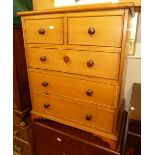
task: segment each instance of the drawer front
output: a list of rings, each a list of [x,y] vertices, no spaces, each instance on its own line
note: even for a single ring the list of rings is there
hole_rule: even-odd
[[[24,33],[25,38],[25,42],[28,43],[46,43],[59,44],[63,44],[63,22],[62,18],[53,18],[49,19],[41,19],[29,20],[25,20],[25,35]]]
[[[115,85],[105,84],[100,82],[88,81],[81,79],[74,78],[62,76],[59,76],[51,72],[45,72],[47,73],[41,72],[43,73],[31,71],[29,73],[29,77],[32,91],[33,90],[40,90],[42,91],[56,94],[69,97],[74,98],[85,101],[90,102],[96,103],[100,105],[105,106],[115,107],[116,100],[117,94],[117,86]]]
[[[13,135],[23,140],[28,141],[29,141],[28,136],[27,130],[25,128],[25,130],[20,127],[19,127],[15,125],[13,127]]]
[[[106,78],[118,80],[119,69],[120,57],[120,53],[113,53],[99,52],[77,51],[69,50],[53,49],[33,48],[28,48],[27,50],[27,54],[28,66],[31,67],[59,71],[73,73],[93,76]]]
[[[106,130],[110,132],[112,132],[113,125],[114,119],[114,112],[102,110],[103,109],[97,109],[97,108],[79,104],[78,105],[79,101],[74,101],[74,103],[70,101],[65,100],[60,98],[56,98],[53,96],[51,97],[39,94],[33,93],[31,95],[32,99],[32,103],[33,111],[48,115],[54,117],[54,118],[58,118],[62,120],[67,120],[68,122],[72,122],[80,124],[83,126],[87,126],[88,127],[97,129],[101,131]]]
[[[31,148],[29,143],[24,143],[26,142],[22,141],[21,140],[14,137],[13,140],[13,150],[17,152],[22,155],[31,155],[32,153]]]
[[[121,16],[103,16],[99,17],[94,17],[68,18],[68,44],[83,45],[89,45],[106,46],[121,47],[122,37],[123,21],[123,17]]]
[[[21,123],[22,120],[21,117],[18,116],[14,110],[13,113],[13,124],[16,125],[20,123]]]

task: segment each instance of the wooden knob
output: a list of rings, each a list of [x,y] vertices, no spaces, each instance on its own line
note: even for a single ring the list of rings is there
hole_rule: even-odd
[[[50,104],[46,103],[45,105],[44,103],[44,108],[46,108],[50,107]]]
[[[40,28],[38,31],[39,34],[45,34],[45,29],[44,28]]]
[[[86,116],[86,120],[90,121],[92,119],[92,115],[91,114],[87,114]]]
[[[93,93],[94,92],[90,89],[89,88],[86,92],[87,96],[91,96]]]
[[[46,61],[46,56],[41,56],[40,59],[42,62],[45,61]]]
[[[64,56],[64,62],[67,63],[69,62],[70,58],[68,56]]]
[[[89,28],[88,30],[88,34],[91,35],[95,34],[95,29],[93,28]]]
[[[94,65],[94,61],[93,60],[89,60],[88,62],[87,60],[87,65],[88,67],[92,67]]]
[[[49,82],[46,81],[42,82],[42,86],[46,87],[47,85],[48,87],[48,83]]]

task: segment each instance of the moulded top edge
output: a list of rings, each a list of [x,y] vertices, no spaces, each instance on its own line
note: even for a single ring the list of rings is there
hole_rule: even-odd
[[[121,9],[134,8],[134,3],[130,2],[132,3],[106,3],[108,4],[102,3],[87,5],[74,6],[60,7],[56,7],[52,9],[46,10],[29,11],[22,12],[18,12],[17,15],[20,16],[36,15],[41,14],[58,13],[74,12],[87,11],[93,11],[102,10],[117,9]]]

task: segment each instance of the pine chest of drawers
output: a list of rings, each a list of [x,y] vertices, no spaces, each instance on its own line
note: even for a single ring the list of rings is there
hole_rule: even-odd
[[[120,4],[106,5],[93,5],[74,7],[54,8],[56,9],[41,11],[32,11],[20,13],[18,14],[22,16],[22,22],[26,52],[25,53],[26,57],[31,95],[32,107],[31,115],[37,117],[41,117],[49,119],[74,127],[93,133],[109,143],[112,149],[115,149],[119,138],[120,106],[123,76],[125,68],[123,70],[125,59],[125,45],[127,25],[130,14],[130,8],[134,5],[130,3],[124,5]]]

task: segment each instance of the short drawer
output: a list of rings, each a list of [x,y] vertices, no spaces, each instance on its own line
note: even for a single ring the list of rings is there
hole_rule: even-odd
[[[118,80],[119,72],[120,57],[120,53],[97,52],[83,51],[66,50],[56,49],[33,48],[27,48],[27,58],[28,66],[31,67],[45,69],[59,71],[71,73],[87,75],[112,79]]]
[[[116,104],[117,97],[117,93],[118,89],[117,85],[102,83],[101,82],[89,81],[82,79],[74,78],[63,75],[62,76],[58,75],[54,72],[41,72],[29,71],[29,77],[31,90],[37,90],[51,93],[72,98],[85,101],[85,102],[89,102],[97,104],[104,106],[111,107],[116,107],[115,102]]]
[[[21,140],[15,137],[13,139],[13,150],[22,155],[32,155],[32,152],[31,147],[29,143]]]
[[[92,106],[87,106],[83,104],[83,105],[78,103],[81,103],[78,101],[65,100],[64,98],[60,98],[53,96],[37,94],[38,93],[31,93],[32,101],[32,105],[34,113],[35,112],[39,112],[39,113],[48,115],[54,120],[58,118],[62,120],[63,123],[63,120],[67,121],[70,125],[72,121],[74,124],[78,124],[77,123],[82,126],[86,126],[92,129],[92,128],[97,129],[100,131],[105,131],[112,132],[114,120],[114,112],[97,108]]]
[[[99,16],[97,17],[76,17],[68,18],[68,44],[83,45],[89,45],[102,46],[106,46],[121,47],[122,38],[123,22],[123,17],[121,16]]]
[[[32,19],[25,20],[24,25],[25,28],[24,29],[25,42],[28,43],[44,43],[59,44],[63,44],[63,22],[62,18],[52,18],[50,19]]]

